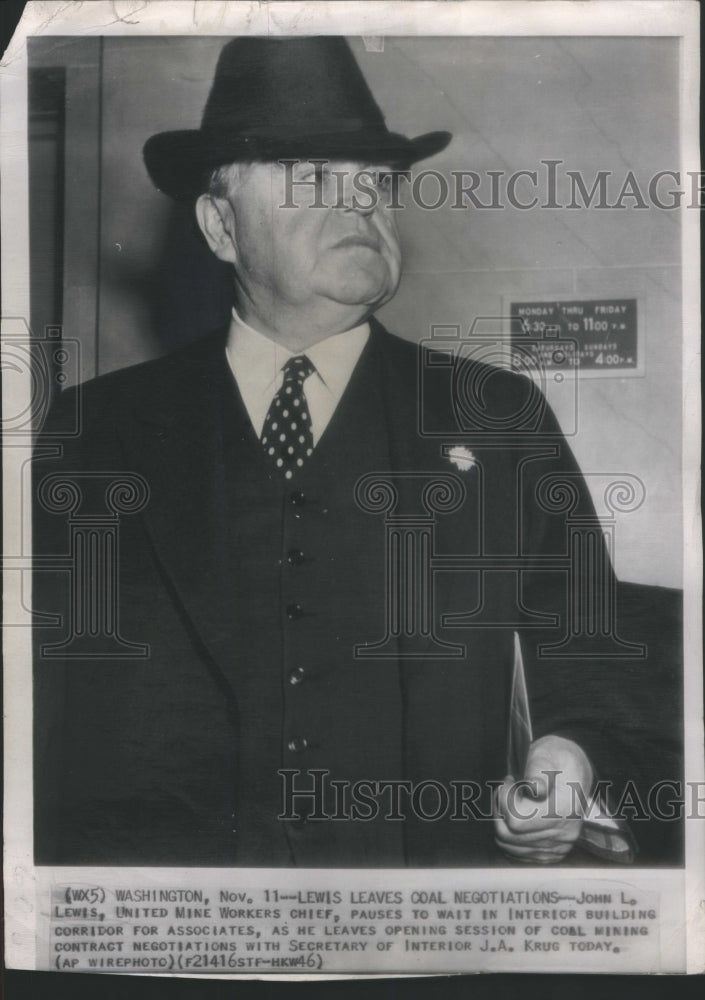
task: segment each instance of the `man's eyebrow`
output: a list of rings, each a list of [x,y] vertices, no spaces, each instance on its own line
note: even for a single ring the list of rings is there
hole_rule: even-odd
[[[389,173],[400,171],[402,168],[385,163],[342,160],[333,158],[313,157],[309,159],[294,159],[277,161],[282,164],[292,163],[293,169],[307,167],[319,169],[331,167],[335,169],[340,169],[344,167],[351,171],[360,170],[365,170]]]

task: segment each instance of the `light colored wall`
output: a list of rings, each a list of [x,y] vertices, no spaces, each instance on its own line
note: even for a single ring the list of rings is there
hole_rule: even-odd
[[[585,472],[629,472],[642,478],[647,500],[639,510],[617,517],[616,564],[622,579],[681,586],[680,448],[681,436],[681,304],[680,231],[676,213],[652,208],[644,210],[490,210],[401,213],[407,262],[400,292],[379,316],[392,328],[417,338],[437,323],[457,323],[467,329],[475,317],[503,315],[511,299],[636,297],[645,354],[644,377],[585,379],[579,383],[579,434],[570,442]],[[426,39],[423,45],[423,72],[429,86],[423,101],[403,103],[404,94],[414,94],[415,41],[395,41],[398,87],[390,126],[417,133],[435,127],[449,128],[457,138],[431,165],[440,171],[541,169],[542,159],[563,159],[566,169],[581,169],[589,186],[598,170],[611,170],[618,181],[611,200],[615,201],[626,173],[632,169],[643,192],[657,170],[678,169],[677,42],[671,39]],[[368,53],[364,68],[372,85],[382,91],[381,57]],[[569,422],[558,395],[548,394],[559,418]]]
[[[571,443],[585,472],[633,473],[644,481],[648,498],[640,510],[618,518],[616,562],[622,579],[681,586],[680,497],[680,291],[679,226],[676,214],[660,210],[453,210],[449,205],[435,212],[409,207],[399,213],[405,252],[405,271],[399,293],[379,314],[391,330],[414,341],[427,337],[432,324],[460,324],[465,330],[477,316],[502,316],[510,299],[636,297],[646,362],[643,377],[586,379],[580,383],[580,432]],[[392,129],[412,135],[439,128],[450,129],[455,137],[449,149],[424,165],[442,171],[540,169],[541,159],[561,159],[567,169],[581,169],[589,184],[598,170],[612,170],[618,187],[629,169],[644,187],[657,170],[678,168],[677,41],[657,38],[406,38],[385,40],[384,52],[367,52],[359,39],[353,40],[356,54]],[[155,131],[197,126],[222,40],[205,38],[121,39],[104,39],[102,58],[102,135],[99,371],[108,371],[163,352],[166,346],[155,332],[154,311],[165,261],[180,277],[179,292],[209,326],[221,307],[197,265],[198,280],[190,290],[188,267],[178,272],[178,244],[185,222],[151,186],[141,162],[142,143]],[[564,420],[559,397],[551,400]]]

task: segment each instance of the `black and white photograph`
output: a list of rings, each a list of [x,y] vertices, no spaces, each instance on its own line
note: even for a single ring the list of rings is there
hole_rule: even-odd
[[[11,967],[83,972],[270,977],[463,972],[703,972],[704,803],[699,484],[699,213],[705,188],[698,151],[697,3],[177,3],[29,4],[2,64],[2,280],[6,725],[6,915]]]

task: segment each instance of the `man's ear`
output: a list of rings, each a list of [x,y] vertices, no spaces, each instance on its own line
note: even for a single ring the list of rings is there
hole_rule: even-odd
[[[211,250],[219,259],[229,263],[237,264],[237,256],[235,238],[235,222],[233,210],[230,204],[227,200],[203,194],[198,199],[195,205],[196,220]]]

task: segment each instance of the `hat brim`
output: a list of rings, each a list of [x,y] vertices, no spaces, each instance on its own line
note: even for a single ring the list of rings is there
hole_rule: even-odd
[[[419,160],[432,156],[446,148],[452,137],[451,133],[439,130],[410,139],[399,134],[358,131],[289,137],[273,136],[205,137],[200,130],[180,130],[160,133],[151,137],[145,144],[143,152],[145,164],[151,179],[157,188],[176,200],[192,200],[203,192],[205,178],[208,172],[227,163],[242,161],[274,161],[280,159],[340,159],[372,163],[387,164],[396,169],[406,169]]]

